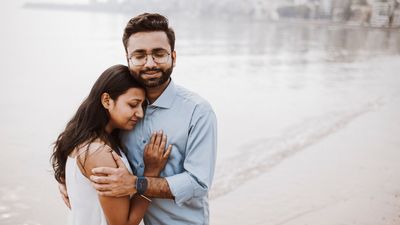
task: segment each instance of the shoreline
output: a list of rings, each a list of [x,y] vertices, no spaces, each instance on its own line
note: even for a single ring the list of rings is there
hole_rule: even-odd
[[[378,109],[361,116],[341,130],[285,160],[274,168],[260,176],[243,184],[232,192],[211,201],[211,224],[267,224],[291,225],[306,224],[310,225],[331,224],[386,224],[393,225],[400,224],[400,165],[398,161],[400,157],[400,141],[397,136],[400,132],[400,124],[397,119],[400,114],[400,98],[398,97]]]

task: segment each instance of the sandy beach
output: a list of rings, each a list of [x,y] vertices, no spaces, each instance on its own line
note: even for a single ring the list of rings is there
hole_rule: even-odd
[[[228,194],[215,199],[211,203],[211,224],[226,225],[242,224],[251,225],[255,224],[288,225],[330,225],[349,224],[376,225],[381,224],[396,225],[400,224],[400,137],[400,124],[398,119],[400,115],[400,98],[396,97],[372,111],[359,117],[338,131],[288,158],[262,175],[245,183]]]

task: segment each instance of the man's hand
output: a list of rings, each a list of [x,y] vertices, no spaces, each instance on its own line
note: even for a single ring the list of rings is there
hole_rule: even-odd
[[[70,209],[71,209],[71,205],[70,204],[68,195],[66,187],[66,185],[64,184],[59,183],[58,187],[59,189],[59,191],[64,202],[66,206]]]
[[[112,151],[112,155],[117,164],[117,168],[104,167],[100,167],[92,169],[92,173],[93,173],[90,177],[93,186],[97,191],[99,195],[103,196],[114,197],[118,197],[135,194],[136,193],[135,184],[136,180],[136,176],[132,175],[128,170],[122,160],[118,155],[118,154]]]

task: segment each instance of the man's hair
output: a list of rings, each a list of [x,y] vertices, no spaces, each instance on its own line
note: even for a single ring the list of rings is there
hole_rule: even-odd
[[[168,20],[167,18],[159,14],[155,13],[144,13],[129,20],[124,30],[123,38],[122,38],[125,50],[127,53],[127,46],[129,37],[134,34],[139,32],[143,32],[162,31],[166,33],[169,43],[171,47],[171,51],[174,51],[175,39],[175,34],[172,28],[169,27]]]

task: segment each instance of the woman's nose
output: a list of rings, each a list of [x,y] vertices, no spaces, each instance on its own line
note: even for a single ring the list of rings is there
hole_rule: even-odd
[[[143,108],[141,107],[135,112],[135,116],[141,119],[142,119],[144,115]]]

